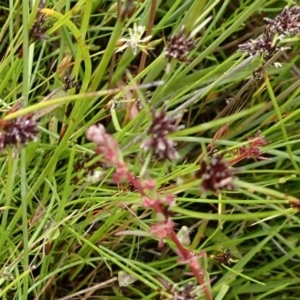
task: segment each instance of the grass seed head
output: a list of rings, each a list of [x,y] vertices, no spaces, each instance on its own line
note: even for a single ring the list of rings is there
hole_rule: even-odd
[[[200,164],[200,169],[196,172],[195,177],[202,180],[201,185],[201,190],[205,193],[206,191],[219,192],[224,189],[233,190],[235,187],[233,183],[234,175],[234,170],[229,167],[227,163],[223,159],[223,155],[216,155],[211,158],[203,159]]]
[[[156,157],[161,160],[169,160],[171,161],[179,158],[179,155],[175,148],[176,144],[169,138],[168,139],[167,135],[176,131],[180,128],[175,123],[176,121],[168,116],[165,109],[161,111],[152,111],[152,123],[149,128],[147,133],[151,135],[141,146],[142,149],[146,151],[153,149]]]
[[[195,41],[194,41],[189,37],[185,35],[185,27],[181,27],[183,28],[176,34],[168,38],[167,42],[166,51],[166,58],[167,56],[170,61],[172,58],[180,60],[181,61],[188,62],[187,57],[190,52],[195,48]]]

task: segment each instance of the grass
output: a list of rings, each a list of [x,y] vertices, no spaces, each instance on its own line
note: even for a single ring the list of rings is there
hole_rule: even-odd
[[[0,299],[115,299],[208,299],[221,300],[298,299],[300,278],[299,207],[300,144],[299,125],[300,120],[298,35],[286,37],[280,42],[280,47],[290,47],[272,54],[269,62],[258,55],[251,57],[238,50],[238,45],[260,37],[265,26],[264,17],[273,19],[287,6],[296,5],[293,1],[242,0],[237,4],[230,0],[104,1],[71,0],[57,1],[10,1],[0,1],[1,19],[0,69],[1,139],[5,134],[5,124],[27,116],[34,116],[39,123],[39,138],[23,147],[3,147],[0,157],[1,200],[0,241]],[[180,159],[158,160],[149,152],[142,151],[141,145],[149,136],[153,110],[165,107],[181,128],[168,135],[176,144]],[[219,153],[235,172],[234,189],[203,193],[203,180],[194,176],[212,151]],[[151,233],[153,226],[159,224],[155,213],[164,206],[145,207],[141,178],[155,180],[155,189],[150,194],[160,200],[166,195],[176,195],[176,205],[171,207],[175,236],[170,231],[163,241]],[[111,165],[97,153],[95,144],[84,135],[94,123],[102,123],[107,131],[106,145],[112,136],[119,147],[120,162],[125,163],[132,178],[124,182],[113,182],[118,164]],[[184,60],[166,58],[167,39],[179,33],[183,25],[194,43]],[[254,136],[260,131],[255,140],[262,138],[266,143],[259,148],[264,159],[254,159],[242,150],[252,148]],[[196,252],[201,268],[200,273],[188,263],[178,263],[179,257]],[[146,26],[136,45],[130,38],[134,25]],[[188,282],[198,285],[193,296],[188,292]],[[179,237],[181,233],[187,239],[186,227],[191,241],[185,245]],[[253,72],[264,66],[260,79],[253,77]],[[274,62],[279,62],[282,66],[277,68]],[[34,38],[32,28],[36,29]]]

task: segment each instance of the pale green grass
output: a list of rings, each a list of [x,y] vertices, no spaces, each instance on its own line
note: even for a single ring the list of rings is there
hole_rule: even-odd
[[[150,109],[166,104],[176,117],[184,114],[182,121],[186,128],[171,135],[178,143],[182,160],[175,162],[149,162],[145,174],[155,179],[161,192],[166,190],[177,195],[174,220],[180,226],[186,225],[191,229],[192,249],[205,251],[215,255],[221,249],[229,248],[233,256],[239,260],[228,267],[222,266],[210,258],[202,260],[210,279],[213,298],[219,300],[297,299],[299,293],[300,223],[296,209],[290,207],[288,200],[297,198],[300,193],[299,180],[300,146],[299,125],[300,118],[299,81],[297,72],[299,40],[295,37],[289,44],[292,48],[277,60],[282,63],[282,69],[268,68],[268,80],[252,82],[240,97],[234,98],[250,80],[254,69],[262,63],[259,58],[250,59],[238,52],[236,40],[257,26],[257,37],[263,24],[263,16],[273,17],[292,1],[245,0],[236,5],[231,1],[208,1],[181,0],[157,1],[154,25],[148,24],[153,1],[134,1],[134,11],[125,21],[117,20],[117,1],[47,1],[44,11],[52,26],[47,32],[49,39],[29,45],[28,33],[35,19],[38,2],[10,1],[1,4],[0,83],[1,110],[5,111],[22,97],[26,107],[10,115],[9,118],[59,105],[40,120],[41,133],[38,142],[32,143],[18,153],[9,149],[0,155],[1,204],[0,245],[0,299],[58,299],[95,286],[93,293],[83,292],[84,299],[158,299],[159,289],[164,289],[158,278],[181,285],[189,281],[185,273],[189,270],[178,264],[173,244],[167,240],[164,249],[157,249],[157,241],[146,237],[116,234],[127,230],[147,232],[155,220],[151,213],[142,209],[139,194],[122,186],[110,184],[113,170],[108,169],[102,181],[96,184],[86,183],[85,178],[74,184],[76,173],[73,165],[85,153],[93,154],[94,146],[84,138],[85,129],[100,120],[120,143],[126,161],[136,176],[144,168],[140,144],[151,121]],[[269,160],[254,161],[250,159],[240,163],[238,170],[237,190],[219,195],[200,195],[199,182],[189,181],[197,168],[196,164],[218,129],[226,124],[230,124],[224,135],[217,141],[218,151],[233,150],[245,144],[245,135],[252,136],[260,129],[269,143],[263,148]],[[178,31],[184,25],[197,36],[197,45],[190,55],[191,63],[171,62],[171,72],[166,72],[168,60],[164,58],[163,47],[167,36]],[[141,50],[134,57],[131,47],[115,55],[116,44],[121,37],[127,36],[134,23],[152,27],[152,40],[157,40],[156,48],[149,52],[144,67],[141,61]],[[74,62],[72,76],[82,81],[81,93],[75,96],[73,90],[65,94],[60,92],[47,102],[40,101],[50,93],[64,84],[55,72],[66,54],[71,54]],[[111,98],[111,88],[118,88],[121,81],[127,83],[126,87],[113,93],[119,101],[124,101],[130,89],[131,97],[138,96],[146,107],[124,126],[124,106],[120,105],[113,113],[105,106]],[[136,277],[137,281],[127,287],[120,288],[117,281],[105,288],[97,289],[96,285],[116,277],[121,270]],[[157,87],[136,89],[129,87],[161,80],[165,83]],[[227,98],[233,98],[232,108],[222,114]],[[68,103],[75,104],[69,117],[65,115]],[[16,57],[22,43],[23,59]],[[174,183],[179,177],[184,181],[179,186]],[[56,41],[60,47],[51,48]],[[62,125],[66,129],[60,137]],[[228,151],[226,157],[232,156]]]

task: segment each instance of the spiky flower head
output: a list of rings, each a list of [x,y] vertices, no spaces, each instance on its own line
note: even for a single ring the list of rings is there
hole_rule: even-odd
[[[239,46],[239,50],[248,53],[248,55],[253,56],[257,54],[262,54],[265,59],[271,58],[274,53],[280,49],[278,46],[279,40],[275,39],[274,40],[274,35],[273,31],[270,30],[270,28],[266,27],[263,36],[255,40],[251,40],[247,42],[240,45]]]
[[[49,27],[44,25],[46,20],[46,16],[38,12],[36,19],[31,28],[29,33],[29,37],[32,42],[46,40],[49,38],[46,34],[46,32]]]
[[[154,155],[161,160],[171,160],[178,159],[179,155],[175,148],[176,145],[167,135],[181,128],[174,123],[176,123],[175,119],[171,118],[167,115],[166,109],[159,111],[154,110],[152,113],[152,123],[147,132],[151,136],[145,140],[141,147],[143,150],[147,151],[151,149],[154,151]]]
[[[66,92],[71,89],[74,88],[75,88],[75,92],[77,95],[80,91],[81,86],[81,82],[80,81],[76,81],[73,77],[73,80],[68,72],[67,73],[64,77],[64,85],[63,90]]]
[[[200,164],[200,169],[196,172],[195,177],[202,180],[201,184],[201,188],[202,192],[210,191],[215,192],[219,192],[224,189],[233,190],[235,187],[233,183],[234,176],[234,172],[223,159],[223,155],[217,155],[210,158],[203,159]]]
[[[135,23],[133,27],[134,28],[129,28],[129,38],[125,38],[123,37],[118,41],[124,44],[115,52],[120,52],[124,50],[130,46],[132,49],[134,55],[136,55],[138,48],[139,48],[146,53],[147,53],[147,49],[149,49],[150,48],[146,46],[143,44],[147,44],[151,39],[152,37],[153,36],[149,35],[145,37],[142,37],[146,31],[146,27],[144,26],[139,25],[139,26]]]
[[[267,143],[263,136],[262,138],[261,135],[261,131],[257,131],[257,133],[252,137],[248,137],[246,138],[249,143],[247,146],[243,146],[239,148],[240,153],[238,154],[242,155],[247,154],[248,157],[247,158],[253,157],[255,159],[259,159],[263,153],[261,149],[263,146],[267,145]]]
[[[3,120],[5,119],[0,120],[0,150],[4,150],[7,146],[16,147],[20,147],[26,145],[31,141],[36,141],[38,134],[38,129],[37,124],[32,115],[25,115],[15,119],[9,120]]]
[[[188,62],[187,57],[190,52],[195,48],[195,41],[192,40],[191,37],[185,35],[185,27],[183,26],[181,30],[176,34],[172,36],[169,37],[167,41],[166,52],[166,58],[167,56],[170,61],[172,58],[180,60],[181,61]]]
[[[273,19],[263,18],[267,25],[262,36],[255,40],[251,40],[239,45],[239,50],[247,53],[248,55],[253,56],[257,54],[261,54],[265,59],[269,59],[280,49],[278,45],[281,39],[286,36],[293,36],[297,35],[300,31],[300,6],[295,6],[287,9],[287,7],[278,15]]]
[[[293,36],[297,35],[300,31],[300,6],[294,6],[290,8],[286,7],[285,7],[281,13],[274,18],[274,20],[268,18],[264,18],[264,20],[273,31],[281,34],[285,36]]]

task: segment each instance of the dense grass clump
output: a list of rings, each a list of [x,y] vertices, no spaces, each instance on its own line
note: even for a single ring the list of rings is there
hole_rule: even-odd
[[[0,244],[0,299],[36,300],[99,299],[154,299],[193,300],[298,299],[300,292],[300,245],[299,241],[300,177],[300,88],[299,54],[300,7],[292,1],[243,0],[239,1],[147,0],[11,1],[1,1],[0,122],[1,235]]]

